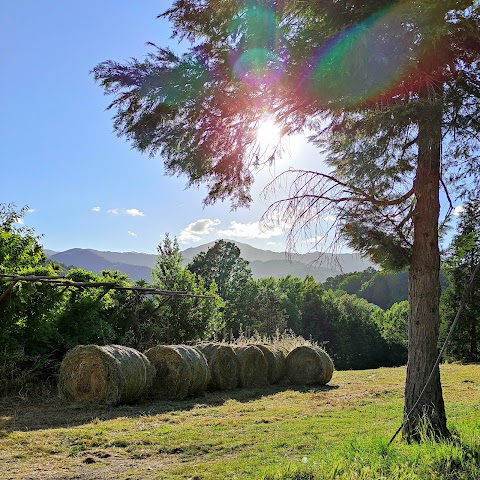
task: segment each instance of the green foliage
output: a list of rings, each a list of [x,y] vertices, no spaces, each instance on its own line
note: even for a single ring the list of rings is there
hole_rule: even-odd
[[[346,291],[350,294],[356,294],[360,290],[361,286],[367,282],[379,272],[370,266],[369,268],[361,272],[357,272],[341,274],[334,277],[330,277],[325,280],[322,285],[327,291],[328,289],[333,290],[342,289]],[[353,283],[349,280],[351,276],[353,276],[360,279],[360,284],[357,289],[351,288],[349,292],[343,287],[346,285],[355,285],[355,280]]]
[[[393,304],[381,317],[381,320],[378,322],[382,332],[382,335],[388,342],[397,344],[402,346],[406,349],[408,345],[408,327],[409,305],[408,301],[404,301]]]
[[[323,284],[324,288],[335,290],[337,289],[345,291],[350,294],[354,294],[385,310],[389,309],[393,304],[408,299],[408,272],[404,271],[403,272],[391,273],[383,271],[379,272],[371,268],[364,271],[340,275],[328,278]]]
[[[257,291],[254,301],[251,305],[250,322],[250,326],[259,334],[263,336],[272,337],[279,332],[283,332],[287,329],[288,321],[288,315],[283,306],[283,299],[276,286],[276,282],[274,278],[259,279],[256,283]]]
[[[207,286],[202,277],[192,272],[187,268],[182,268],[182,258],[176,237],[172,242],[167,233],[163,241],[159,244],[157,262],[152,272],[153,286],[160,289],[183,292],[194,295],[206,296],[210,298],[188,297],[175,297],[169,298],[165,304],[160,299],[158,321],[155,327],[155,336],[158,342],[175,343],[209,338],[213,333],[220,330],[223,326],[219,310],[223,303],[221,299],[217,294],[217,286],[214,280]]]
[[[445,292],[442,298],[442,337],[445,338],[457,312],[462,296],[467,288],[471,276],[480,260],[480,200],[471,200],[464,205],[464,211],[460,214],[457,233],[453,239],[445,263],[445,271],[450,283],[450,287]],[[453,360],[480,361],[480,275],[477,274],[466,298],[466,302],[458,324],[446,353],[447,358]]]
[[[289,276],[276,280],[272,278],[259,279],[255,283],[256,291],[254,299],[250,306],[249,321],[242,326],[250,332],[271,336],[277,331],[282,331],[285,326],[295,325],[294,332],[324,346],[334,359],[337,369],[361,369],[404,364],[406,360],[404,347],[402,343],[405,326],[399,325],[404,330],[396,336],[392,325],[390,331],[384,323],[384,313],[381,309],[354,295],[349,295],[342,291],[324,290],[322,284],[315,282],[312,276],[308,276],[303,280]]]
[[[373,318],[373,314],[377,309],[364,300],[354,296],[337,292],[327,291],[323,297],[324,307],[326,311],[330,313],[330,320],[332,332],[332,340],[326,347],[332,353],[337,369],[358,369],[373,368],[383,365],[390,365],[394,363],[388,356],[388,345],[382,337],[379,329]]]
[[[391,273],[378,272],[367,282],[363,284],[357,295],[376,305],[385,310],[389,308],[394,304],[408,299],[408,272],[404,271],[403,272]]]
[[[115,333],[107,318],[106,312],[111,301],[108,290],[93,288],[70,288],[65,293],[60,311],[57,317],[57,348],[63,353],[76,345],[97,344],[104,345],[115,341]],[[78,282],[95,282],[106,281],[106,279],[91,272],[80,269],[72,269],[66,274],[66,279]]]
[[[0,392],[5,392],[12,388],[18,390],[49,364],[52,350],[52,337],[56,334],[55,315],[51,313],[57,309],[62,296],[58,292],[46,285],[38,283],[16,283],[9,294],[7,290],[11,284],[11,280],[7,278],[0,278],[0,295],[6,295],[0,305],[0,344],[2,348],[0,352]],[[56,275],[57,270],[55,265],[42,266],[45,257],[43,251],[33,230],[18,223],[27,211],[27,206],[16,212],[14,204],[6,205],[0,204],[0,274],[27,275]]]
[[[252,304],[257,294],[257,290],[247,261],[240,257],[240,250],[234,243],[220,240],[208,250],[197,255],[187,267],[187,269],[202,278],[206,285],[210,286],[215,283],[218,289],[218,293],[225,303],[223,311],[223,316],[227,329],[231,330],[237,336],[241,328],[250,324],[250,315]]]
[[[41,265],[45,260],[42,248],[38,242],[39,237],[35,236],[33,229],[27,227],[20,224],[29,207],[24,207],[17,212],[14,204],[0,204],[0,273],[5,274],[16,274],[21,269]]]
[[[287,328],[296,332],[302,332],[302,313],[301,309],[302,303],[304,281],[297,277],[293,277],[288,275],[277,280],[277,287],[281,295],[283,307],[287,313],[288,318],[287,321]]]

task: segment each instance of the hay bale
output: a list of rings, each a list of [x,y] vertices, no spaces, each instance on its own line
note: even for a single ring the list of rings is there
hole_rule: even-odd
[[[305,345],[294,348],[286,357],[286,372],[285,376],[287,383],[301,385],[323,385],[327,383],[331,380],[333,374],[334,368],[333,362],[328,354],[322,348],[315,346],[309,346]]]
[[[183,345],[177,347],[179,351],[183,351],[191,367],[192,374],[191,375],[191,380],[188,392],[189,395],[193,395],[204,392],[209,381],[209,371],[207,361],[202,352],[193,347]]]
[[[269,383],[273,384],[277,383],[284,377],[285,371],[285,355],[284,351],[279,348],[272,345],[262,344],[255,345],[262,351],[267,362],[268,367],[267,376]]]
[[[144,353],[155,367],[157,372],[151,390],[152,397],[163,399],[183,399],[189,395],[199,393],[205,389],[208,381],[208,367],[205,357],[199,352],[192,347],[181,345],[160,345],[151,348]]]
[[[60,398],[70,401],[113,405],[123,403],[130,403],[135,401],[143,395],[151,385],[155,372],[154,368],[143,354],[132,348],[116,345],[101,346],[93,345],[80,345],[67,352],[60,366],[59,383],[58,387]]]
[[[207,343],[209,344],[200,344],[195,347],[204,354],[207,360],[210,378],[208,385],[208,389],[219,390],[230,390],[238,387],[238,379],[239,371],[238,360],[234,350],[231,346],[223,344]]]
[[[239,385],[244,388],[249,388],[259,386],[267,385],[268,383],[267,375],[268,371],[268,364],[262,352],[257,346],[251,345],[246,345],[244,346],[235,346],[234,349],[238,359],[239,371]]]

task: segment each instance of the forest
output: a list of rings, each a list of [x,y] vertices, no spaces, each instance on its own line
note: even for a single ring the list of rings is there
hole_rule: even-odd
[[[253,279],[249,266],[233,243],[221,240],[207,251],[198,255],[184,268],[177,240],[166,234],[159,244],[157,262],[152,274],[153,281],[150,287],[162,290],[190,293],[191,297],[149,295],[140,290],[118,290],[105,288],[60,287],[38,282],[18,282],[11,290],[12,275],[61,278],[74,282],[111,282],[124,287],[147,287],[146,281],[133,282],[120,271],[102,271],[100,275],[76,268],[70,268],[47,260],[40,242],[41,238],[31,229],[19,222],[26,210],[2,203],[0,210],[0,341],[3,347],[0,353],[0,396],[31,392],[55,386],[60,362],[67,351],[79,344],[118,344],[144,349],[157,344],[191,343],[201,340],[231,340],[243,337],[272,338],[288,335],[301,336],[324,347],[333,359],[337,370],[363,369],[404,365],[407,359],[407,327],[409,312],[406,272],[367,270],[330,278],[319,284],[310,275],[302,279],[293,277]],[[478,202],[469,202],[460,215],[456,232],[450,245],[444,252],[442,266],[441,329],[439,344],[445,339],[480,252],[480,212]],[[476,277],[474,287],[469,291],[459,323],[443,359],[447,361],[475,362],[480,360],[480,278]]]

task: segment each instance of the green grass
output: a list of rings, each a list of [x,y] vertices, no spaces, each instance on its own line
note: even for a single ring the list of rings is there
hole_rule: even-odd
[[[453,441],[440,443],[428,442],[410,445],[397,440],[390,447],[387,443],[401,422],[405,368],[336,372],[329,387],[318,389],[287,389],[281,387],[210,394],[184,402],[143,402],[136,405],[113,408],[89,408],[64,404],[53,398],[38,402],[11,399],[0,404],[0,478],[17,479],[147,479],[266,479],[270,480],[303,479],[423,479],[480,480],[480,365],[449,365],[441,367],[449,426],[455,435]]]

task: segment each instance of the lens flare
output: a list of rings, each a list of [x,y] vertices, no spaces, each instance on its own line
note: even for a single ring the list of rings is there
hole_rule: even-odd
[[[260,6],[248,6],[239,12],[238,17],[230,24],[230,36],[239,39],[237,47],[231,54],[231,62],[234,78],[255,87],[265,84],[271,85],[280,80],[284,70],[284,66],[279,56],[282,40],[281,33],[275,13],[272,9]]]
[[[283,65],[279,58],[272,52],[265,49],[258,48],[249,50],[242,54],[235,63],[233,67],[233,71],[236,77],[253,86],[259,86],[263,84],[271,84],[279,80],[283,72]]]
[[[309,90],[311,95],[328,103],[352,106],[386,93],[406,75],[420,53],[416,38],[417,34],[405,19],[412,16],[411,2],[399,2],[398,4],[380,11],[358,24],[345,30],[331,39],[318,50],[312,62],[315,66],[309,80]]]

